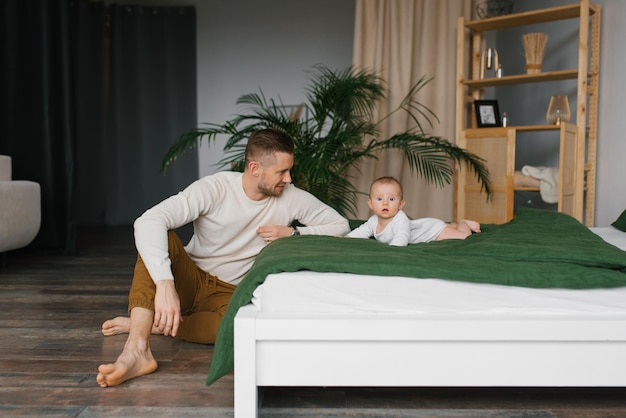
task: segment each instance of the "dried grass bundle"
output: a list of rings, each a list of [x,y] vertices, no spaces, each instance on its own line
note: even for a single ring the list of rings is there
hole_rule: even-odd
[[[528,33],[523,35],[523,40],[526,62],[526,69],[527,73],[537,73],[541,72],[542,62],[544,56],[546,43],[547,43],[548,35],[544,33],[535,32],[533,33]]]
[[[292,109],[288,115],[289,121],[294,122],[299,120],[302,114],[304,108],[304,104],[300,104],[296,109]]]

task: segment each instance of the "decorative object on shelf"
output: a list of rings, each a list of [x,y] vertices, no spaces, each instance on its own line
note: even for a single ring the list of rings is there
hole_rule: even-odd
[[[480,78],[484,78],[486,70],[493,70],[496,77],[499,69],[501,74],[501,67],[499,63],[497,50],[494,48],[488,48],[482,51],[481,59]]]
[[[547,34],[539,32],[535,32],[522,35],[525,53],[526,63],[526,72],[529,74],[540,73],[545,52],[545,48],[548,38]]]
[[[510,0],[486,0],[481,2],[476,5],[476,13],[479,18],[482,19],[499,16],[511,14],[513,10],[514,1]]]
[[[509,119],[507,113],[508,112],[503,112],[502,119],[502,127],[507,127],[509,123]]]
[[[479,128],[484,127],[501,127],[502,125],[498,104],[498,100],[475,100],[474,103],[477,125]]]
[[[568,98],[566,95],[557,95],[551,97],[549,104],[548,110],[546,116],[547,123],[550,125],[559,125],[563,122],[567,122],[570,120],[571,116]]]

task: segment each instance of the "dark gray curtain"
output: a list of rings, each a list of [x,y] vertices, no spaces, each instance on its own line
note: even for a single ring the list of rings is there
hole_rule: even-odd
[[[107,122],[107,189],[106,223],[110,225],[129,224],[146,209],[164,198],[178,191],[198,176],[198,166],[196,153],[189,153],[168,170],[166,177],[160,173],[160,165],[164,155],[173,141],[185,131],[197,126],[195,13],[192,7],[164,7],[112,6],[110,11],[111,33],[110,98]]]
[[[70,24],[69,2],[61,0],[3,0],[0,4],[0,93],[2,104],[0,115],[0,153],[11,155],[13,162],[13,178],[36,181],[40,184],[42,196],[42,220],[40,232],[32,245],[44,248],[72,252],[75,244],[72,204],[73,193],[75,122],[72,78]]]
[[[75,183],[74,204],[75,224],[80,225],[104,225],[106,201],[105,186],[105,174],[107,170],[106,158],[105,127],[105,110],[108,87],[106,74],[108,65],[107,11],[103,3],[84,1],[75,1],[71,3],[72,21],[72,39],[74,55],[78,58],[73,60],[74,100],[77,104],[75,111],[76,140],[75,149],[76,160],[75,167]]]
[[[170,144],[182,133],[196,126],[195,12],[193,8],[150,8],[107,6],[101,3],[84,0],[1,0],[0,5],[0,86],[2,109],[0,116],[0,153],[12,155],[14,178],[40,182],[42,192],[42,223],[40,232],[31,247],[58,250],[71,254],[76,251],[76,228],[80,225],[128,225],[145,209],[168,195],[175,193],[198,176],[197,157],[192,153],[163,177],[159,172],[161,160]]]

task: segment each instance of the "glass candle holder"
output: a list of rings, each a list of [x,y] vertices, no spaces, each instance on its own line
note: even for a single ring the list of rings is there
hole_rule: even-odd
[[[552,96],[550,100],[548,110],[546,116],[547,123],[551,125],[559,125],[563,122],[567,122],[570,120],[571,116],[568,100],[568,97],[564,95],[558,95],[556,96]]]
[[[482,51],[480,65],[480,78],[483,79],[487,70],[493,70],[495,75],[497,76],[498,69],[501,67],[498,60],[498,51],[494,48],[488,48]]]

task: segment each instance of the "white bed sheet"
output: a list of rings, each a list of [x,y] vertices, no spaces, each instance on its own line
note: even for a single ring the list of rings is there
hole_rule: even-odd
[[[429,278],[419,279],[391,276],[358,275],[343,273],[323,273],[308,271],[268,275],[264,283],[255,290],[252,302],[259,311],[269,313],[292,313],[348,314],[356,313],[411,314],[446,315],[450,314],[519,316],[549,315],[609,317],[614,318],[626,317],[626,288],[577,290],[567,289],[539,289],[464,282]],[[626,234],[612,227],[591,229],[596,233],[622,250],[626,250]]]
[[[621,231],[616,228],[611,226],[607,227],[593,227],[589,229],[601,237],[607,242],[621,249],[621,250],[626,251],[626,233]]]

